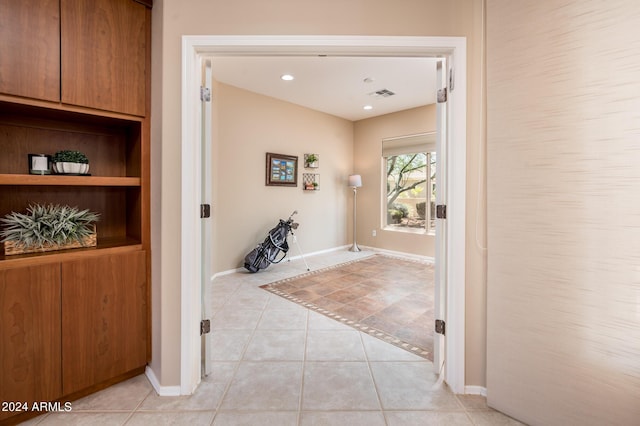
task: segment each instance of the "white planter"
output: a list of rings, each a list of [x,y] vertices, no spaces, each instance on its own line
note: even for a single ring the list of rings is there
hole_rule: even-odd
[[[55,173],[64,174],[87,174],[89,170],[89,164],[78,163],[66,162],[57,162],[53,164],[53,168]]]

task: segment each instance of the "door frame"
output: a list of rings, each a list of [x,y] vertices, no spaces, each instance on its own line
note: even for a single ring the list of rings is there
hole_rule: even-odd
[[[319,55],[413,57],[437,57],[448,56],[455,73],[455,85],[449,94],[450,105],[447,128],[449,143],[447,175],[447,245],[446,333],[444,379],[455,394],[465,392],[465,277],[466,158],[466,37],[304,36],[207,36],[182,36],[182,73],[181,230],[181,394],[192,394],[200,382],[200,338],[198,325],[201,319],[201,294],[199,286],[201,266],[201,247],[195,243],[202,231],[198,215],[201,189],[201,168],[198,159],[201,137],[200,86],[202,79],[202,60],[213,55]]]

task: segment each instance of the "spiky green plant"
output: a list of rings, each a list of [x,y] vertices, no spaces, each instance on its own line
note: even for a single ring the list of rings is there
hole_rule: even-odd
[[[27,214],[13,212],[0,219],[4,226],[0,234],[3,242],[12,241],[20,248],[44,247],[45,245],[56,244],[61,245],[75,240],[83,244],[83,239],[94,232],[93,223],[99,220],[99,214],[92,212],[87,209],[83,210],[65,205],[49,205],[33,204],[27,208]]]

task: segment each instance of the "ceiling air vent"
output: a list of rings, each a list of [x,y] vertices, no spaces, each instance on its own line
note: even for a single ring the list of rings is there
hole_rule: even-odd
[[[395,93],[387,89],[382,89],[377,91],[376,91],[369,94],[370,96],[379,97],[389,97],[395,95]]]

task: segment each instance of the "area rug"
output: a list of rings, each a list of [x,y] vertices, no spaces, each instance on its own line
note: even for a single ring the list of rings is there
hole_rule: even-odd
[[[369,257],[306,273],[262,286],[261,288],[396,346],[427,359],[433,361],[434,295],[434,271],[432,263],[409,260],[387,255],[376,254]]]

